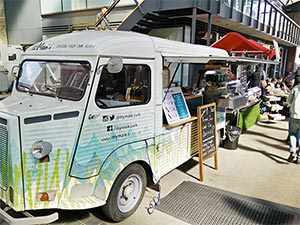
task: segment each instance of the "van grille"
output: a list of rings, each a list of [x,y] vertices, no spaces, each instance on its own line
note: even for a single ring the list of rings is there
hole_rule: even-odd
[[[7,190],[7,182],[8,164],[8,157],[7,159],[8,153],[8,134],[7,125],[6,127],[7,121],[2,119],[0,121],[0,188]]]

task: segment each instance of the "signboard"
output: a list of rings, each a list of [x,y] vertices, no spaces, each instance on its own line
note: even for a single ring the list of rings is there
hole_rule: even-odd
[[[177,123],[190,118],[190,113],[187,106],[184,96],[180,87],[171,87],[171,88],[163,90],[163,94],[164,98],[163,103],[163,108],[168,124],[172,124]]]
[[[217,169],[217,156],[216,135],[216,105],[215,103],[211,103],[206,105],[200,106],[197,108],[198,120],[198,129],[199,147],[200,179],[202,182],[203,178],[203,161],[208,158],[212,156],[214,156],[215,162],[215,169]]]

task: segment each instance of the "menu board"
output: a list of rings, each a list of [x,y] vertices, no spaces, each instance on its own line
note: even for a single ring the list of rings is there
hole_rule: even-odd
[[[177,123],[183,120],[191,118],[190,117],[190,113],[187,106],[184,96],[180,87],[171,87],[171,88],[163,90],[163,108],[168,124],[172,124]]]
[[[203,178],[203,160],[210,157],[210,156],[214,156],[215,162],[215,169],[217,169],[217,156],[216,135],[216,105],[215,103],[211,103],[206,105],[200,106],[197,108],[198,120],[198,127],[199,149],[200,179],[202,182]]]
[[[200,124],[199,128],[200,134],[199,136],[201,140],[200,141],[202,156],[204,158],[209,155],[216,151],[216,121],[215,116],[216,118],[216,113],[215,104],[213,103],[214,104],[203,105],[205,106],[200,106],[198,109],[200,110],[199,115],[200,113],[201,117],[199,120]]]

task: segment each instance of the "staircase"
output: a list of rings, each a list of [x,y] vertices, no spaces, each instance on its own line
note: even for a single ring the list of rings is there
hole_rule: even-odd
[[[75,24],[70,26],[67,32],[68,33],[70,33],[74,31],[87,30],[97,30],[100,24],[105,26],[105,29],[112,30],[118,30],[121,25],[135,12],[139,12],[137,14],[139,18],[137,19],[141,19],[145,14],[145,13],[141,7],[142,3],[143,5],[144,0],[114,0],[107,10],[105,14],[98,18],[98,19],[95,23],[83,24]]]

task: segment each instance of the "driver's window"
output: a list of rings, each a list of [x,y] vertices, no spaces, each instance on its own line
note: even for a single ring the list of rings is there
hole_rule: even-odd
[[[137,105],[146,104],[150,99],[150,79],[151,71],[149,65],[144,65],[124,64],[122,70],[118,73],[109,73],[106,67],[103,67],[99,83],[97,90],[96,101],[97,105],[101,108],[108,108],[124,106]]]

